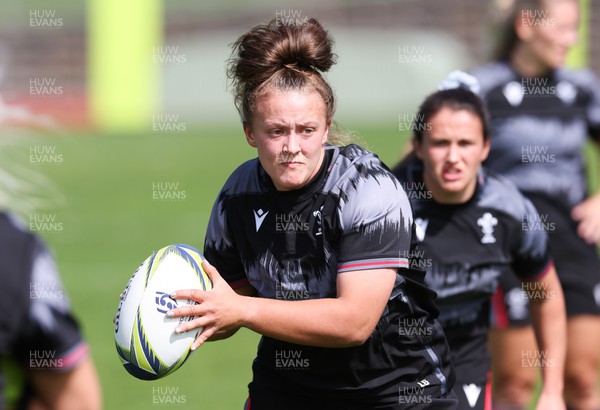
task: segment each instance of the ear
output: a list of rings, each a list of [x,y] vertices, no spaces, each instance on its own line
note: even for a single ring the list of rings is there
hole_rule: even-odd
[[[255,148],[257,147],[256,142],[252,134],[252,131],[250,123],[246,121],[243,122],[243,127],[246,138],[247,141],[250,146]]]
[[[481,162],[485,161],[487,158],[489,154],[491,146],[491,142],[489,137],[484,139],[484,146],[481,157]]]
[[[322,145],[325,145],[327,142],[329,137],[329,133],[331,124],[331,120],[329,120],[328,122],[327,120],[325,131],[322,137],[322,142],[321,140]]]
[[[415,153],[420,160],[423,160],[423,154],[422,152],[423,146],[424,145],[415,138],[414,139],[413,137],[412,142],[413,149]]]

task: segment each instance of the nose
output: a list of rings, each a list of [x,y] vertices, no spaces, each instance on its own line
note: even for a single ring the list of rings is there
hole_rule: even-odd
[[[300,142],[299,136],[295,133],[297,132],[291,131],[286,140],[283,147],[283,151],[286,152],[292,153],[294,154],[299,152],[300,148],[299,142]]]
[[[448,148],[447,162],[454,163],[458,162],[459,154],[458,150],[458,146],[455,144],[451,144]]]

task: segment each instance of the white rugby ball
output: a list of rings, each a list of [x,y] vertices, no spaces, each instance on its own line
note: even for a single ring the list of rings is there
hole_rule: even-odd
[[[133,275],[127,284],[117,310],[114,327],[116,348],[122,364],[131,375],[144,380],[154,380],[165,376],[173,372],[181,366],[189,356],[191,345],[202,328],[175,335],[174,330],[179,324],[192,319],[192,317],[167,318],[166,314],[168,310],[197,303],[190,300],[176,300],[169,297],[173,291],[185,289],[212,290],[212,282],[201,266],[203,258],[199,251],[189,245],[178,244],[167,246],[159,250],[146,259]]]

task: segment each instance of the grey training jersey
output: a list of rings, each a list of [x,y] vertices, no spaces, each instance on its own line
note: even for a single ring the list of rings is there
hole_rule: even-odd
[[[584,168],[583,147],[588,135],[600,141],[600,86],[590,70],[575,71],[555,70],[546,77],[534,78],[523,78],[505,62],[496,62],[477,69],[472,73],[480,80],[481,96],[489,109],[491,122],[492,148],[485,165],[492,170],[509,178],[524,192],[541,193],[559,201],[570,208],[584,199],[586,195],[586,185]]]

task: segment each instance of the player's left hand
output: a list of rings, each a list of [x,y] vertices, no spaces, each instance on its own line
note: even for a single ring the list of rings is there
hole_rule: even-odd
[[[579,222],[578,229],[578,233],[580,237],[590,244],[600,243],[600,192],[598,192],[573,208],[571,215],[573,219]]]
[[[170,317],[193,316],[197,318],[181,324],[176,328],[176,333],[181,333],[201,327],[204,328],[190,348],[194,350],[207,340],[216,340],[224,338],[223,335],[230,335],[239,329],[241,320],[244,314],[244,296],[238,295],[220,275],[216,269],[205,260],[203,260],[203,268],[212,281],[213,286],[212,290],[204,291],[193,289],[175,291],[170,297],[177,299],[188,299],[198,302],[197,304],[171,310],[166,314]]]

